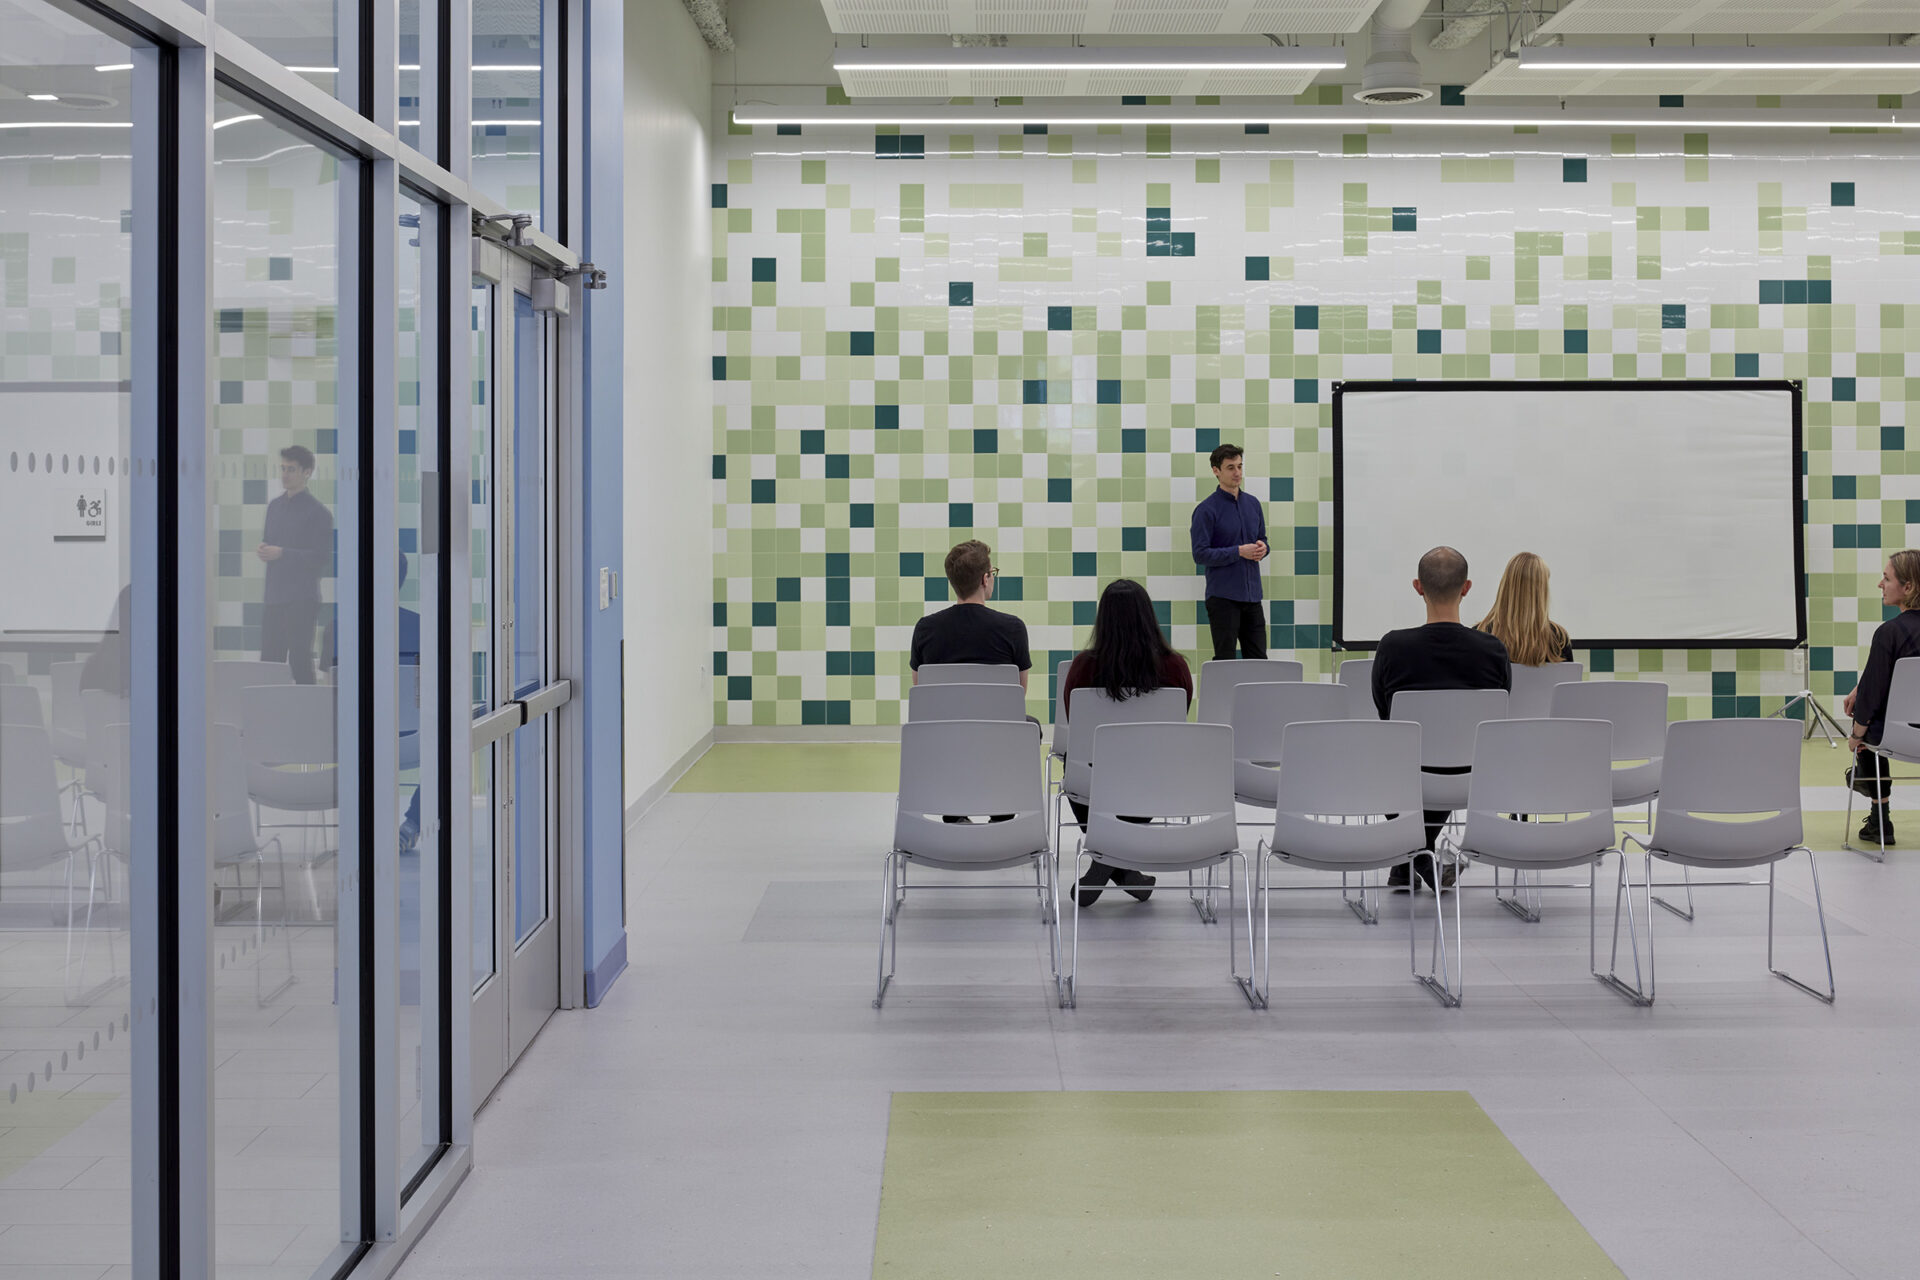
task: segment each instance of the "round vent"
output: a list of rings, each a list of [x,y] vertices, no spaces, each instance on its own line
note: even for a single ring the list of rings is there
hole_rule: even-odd
[[[78,92],[63,92],[58,96],[61,107],[82,110],[107,110],[119,105],[118,100],[110,96],[94,93]]]
[[[1358,102],[1373,105],[1397,105],[1422,101],[1432,96],[1431,91],[1421,87],[1421,69],[1412,49],[1412,30],[1392,31],[1375,26],[1372,37],[1372,49],[1362,71],[1362,85],[1353,95]]]

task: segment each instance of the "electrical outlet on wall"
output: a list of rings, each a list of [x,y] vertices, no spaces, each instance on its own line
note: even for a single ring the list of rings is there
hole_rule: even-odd
[[[1806,671],[1806,654],[1804,649],[1797,648],[1792,650],[1791,663],[1792,672],[1797,675],[1804,675]]]
[[[599,578],[598,603],[601,610],[607,609],[610,605],[611,593],[611,570],[603,566],[599,571]]]

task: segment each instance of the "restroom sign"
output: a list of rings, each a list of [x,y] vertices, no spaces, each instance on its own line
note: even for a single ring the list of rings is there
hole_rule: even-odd
[[[102,540],[108,537],[108,494],[106,490],[77,489],[69,491],[63,499],[60,516],[55,525],[55,540]]]

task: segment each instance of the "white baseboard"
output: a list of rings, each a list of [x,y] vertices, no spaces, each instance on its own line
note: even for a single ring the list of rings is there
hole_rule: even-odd
[[[715,741],[715,731],[709,730],[658,779],[639,794],[626,808],[624,828],[629,829],[680,780],[693,765],[711,748]]]
[[[716,726],[711,739],[716,743],[899,743],[900,726],[742,726]]]

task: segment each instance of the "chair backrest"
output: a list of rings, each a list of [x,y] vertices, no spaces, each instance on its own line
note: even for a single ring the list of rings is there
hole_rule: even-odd
[[[130,861],[133,855],[129,784],[131,725],[122,719],[103,726],[104,745],[95,783],[96,769],[89,765],[89,784],[101,800],[105,813],[104,841],[107,849]],[[88,750],[91,756],[94,749],[91,737]]]
[[[252,660],[228,659],[211,663],[209,679],[209,714],[213,723],[222,723],[244,728],[244,691],[252,687],[287,685],[293,682],[289,664],[284,661],[273,662]]]
[[[209,763],[213,773],[211,784],[214,802],[210,842],[216,862],[230,863],[258,852],[259,842],[251,812],[245,749],[239,727],[228,724],[216,724],[211,727],[211,749]]]
[[[0,723],[0,825],[0,871],[34,870],[69,854],[54,766],[54,755],[49,730],[33,725]]]
[[[84,714],[80,694],[80,680],[84,662],[52,663],[49,668],[52,696],[50,728],[55,746],[63,760],[76,767],[84,764]]]
[[[1368,719],[1379,719],[1379,711],[1372,698],[1372,674],[1375,660],[1371,658],[1343,660],[1337,667],[1337,682],[1350,689],[1351,705],[1345,718]]]
[[[1920,722],[1920,658],[1908,657],[1895,662],[1890,685],[1885,718],[1888,723],[1911,724]]]
[[[1070,737],[1064,772],[1064,787],[1070,796],[1083,800],[1089,799],[1096,731],[1102,724],[1186,721],[1186,694],[1180,687],[1167,686],[1123,700],[1114,700],[1104,689],[1084,686],[1075,691],[1073,701],[1074,730]],[[1231,769],[1229,752],[1228,776]]]
[[[0,683],[0,723],[18,724],[45,728],[44,708],[37,690],[33,686],[17,683]]]
[[[1104,723],[1094,729],[1096,769],[1090,795],[1086,847],[1100,856],[1130,864],[1157,864],[1172,867],[1217,858],[1239,847],[1232,786],[1233,730],[1227,725],[1188,723],[1184,721]],[[1180,819],[1176,822],[1126,822],[1121,817]]]
[[[261,765],[338,765],[335,743],[336,690],[331,686],[298,684],[255,686],[242,691],[242,727],[249,762]]]
[[[1238,801],[1270,807],[1274,802],[1278,766],[1285,728],[1289,723],[1349,719],[1349,689],[1336,684],[1294,682],[1244,683],[1236,688],[1232,716],[1235,743],[1234,788]]]
[[[1061,695],[1073,658],[1066,658],[1057,663],[1052,694],[1052,722],[1051,751],[1054,756],[1064,759],[1066,753],[1069,734],[1065,710],[1065,700]]]
[[[1019,685],[1019,668],[1010,664],[949,663],[945,664],[925,664],[917,669],[918,685],[933,685],[949,683],[1005,683]]]
[[[1682,860],[1744,865],[1768,860],[1801,843],[1803,835],[1799,773],[1801,725],[1793,720],[1768,718],[1683,721],[1668,726],[1663,787],[1651,840],[1655,848],[1679,855]]]
[[[104,799],[110,785],[111,761],[108,729],[110,725],[130,722],[131,714],[128,699],[104,690],[88,689],[82,695],[86,747],[85,762],[85,780],[87,788]]]
[[[1608,720],[1612,725],[1612,758],[1617,761],[1657,760],[1664,756],[1668,725],[1667,712],[1669,685],[1659,681],[1611,680],[1557,685],[1553,691],[1550,713],[1555,718]]]
[[[1509,705],[1509,719],[1545,718],[1552,713],[1552,699],[1556,686],[1561,683],[1578,682],[1584,680],[1584,664],[1576,662],[1555,662],[1535,666],[1513,663],[1510,668],[1512,686]]]
[[[1023,718],[1003,721],[959,720],[923,721],[902,725],[900,781],[893,847],[941,865],[991,867],[1022,859],[1048,847],[1042,774],[1038,768],[1039,727]],[[945,823],[945,815],[1012,815],[1011,820],[985,823]]]
[[[1485,721],[1477,727],[1463,848],[1499,859],[1511,857],[1535,861],[1574,857],[1609,848],[1614,844],[1611,724],[1605,720],[1531,718]],[[1546,816],[1581,815],[1557,822],[1524,822],[1510,815]]]
[[[1272,844],[1277,849],[1321,865],[1348,863],[1381,865],[1421,847],[1423,840],[1420,726],[1412,722],[1348,719],[1288,724],[1283,734]],[[1362,823],[1326,819],[1375,818]]]
[[[1421,726],[1421,763],[1426,768],[1471,767],[1477,730],[1481,722],[1506,718],[1509,699],[1505,689],[1447,689],[1443,690],[1404,690],[1395,694],[1391,703],[1392,719],[1418,722]]]
[[[1198,708],[1197,720],[1202,723],[1228,724],[1232,722],[1235,689],[1241,684],[1298,681],[1303,679],[1303,664],[1297,661],[1273,659],[1228,659],[1207,661],[1202,664],[1197,700]]]
[[[8,684],[17,682],[17,677],[12,666],[5,663],[0,663],[0,684]]]
[[[1023,720],[1025,716],[1025,695],[1018,685],[1001,683],[943,684],[910,687],[908,702],[908,722],[943,720]]]

